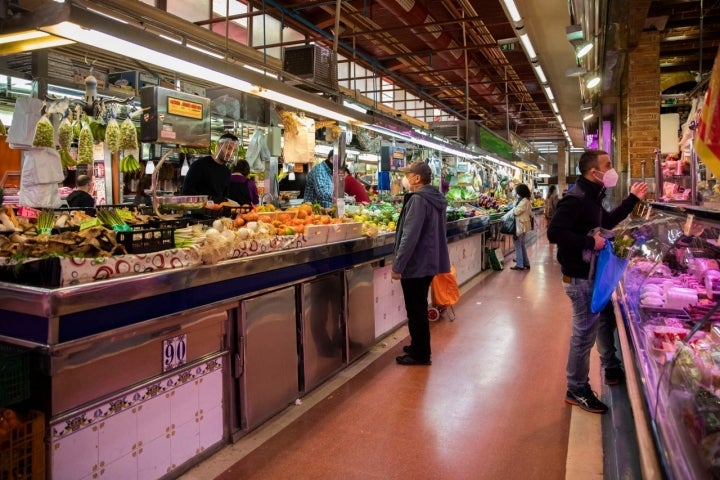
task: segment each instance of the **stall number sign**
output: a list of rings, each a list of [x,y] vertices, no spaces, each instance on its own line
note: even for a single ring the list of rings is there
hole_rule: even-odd
[[[187,360],[187,334],[183,334],[178,336],[167,339],[163,341],[163,372],[171,370],[185,364]]]

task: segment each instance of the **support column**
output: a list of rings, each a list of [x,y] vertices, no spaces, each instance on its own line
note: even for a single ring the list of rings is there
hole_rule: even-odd
[[[660,95],[659,32],[655,31],[641,32],[637,47],[629,52],[629,59],[627,93],[626,99],[627,105],[627,130],[628,152],[627,159],[628,165],[616,165],[618,171],[630,172],[630,179],[639,179],[642,175],[642,161],[645,161],[645,178],[651,182],[654,177],[654,166],[653,162],[654,150],[660,147],[660,110],[661,100]],[[654,191],[654,185],[651,185],[651,191]],[[617,163],[622,163],[622,156]]]
[[[558,186],[557,184],[558,192],[558,196],[561,196],[563,191],[567,188],[567,181],[566,181],[568,165],[566,149],[566,144],[565,140],[557,143],[557,170]]]

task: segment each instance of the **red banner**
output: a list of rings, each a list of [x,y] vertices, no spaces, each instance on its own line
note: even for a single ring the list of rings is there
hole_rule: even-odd
[[[712,172],[716,178],[720,178],[720,60],[720,49],[715,59],[711,76],[700,115],[700,119],[695,140],[694,147],[698,156]]]

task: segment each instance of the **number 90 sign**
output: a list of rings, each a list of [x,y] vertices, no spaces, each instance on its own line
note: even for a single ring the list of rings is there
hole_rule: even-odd
[[[171,370],[185,364],[187,360],[187,334],[183,334],[178,336],[167,339],[163,341],[163,372]]]

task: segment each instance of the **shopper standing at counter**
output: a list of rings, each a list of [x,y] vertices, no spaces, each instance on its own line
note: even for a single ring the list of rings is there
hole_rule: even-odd
[[[391,279],[400,280],[407,314],[411,343],[403,348],[405,354],[395,358],[399,365],[431,365],[430,331],[428,316],[428,295],[431,281],[436,274],[450,272],[450,263],[446,233],[446,213],[447,201],[437,188],[431,185],[432,173],[430,167],[423,162],[416,162],[399,170],[407,172],[402,183],[409,192],[405,196],[403,206],[398,220],[395,241],[395,257],[392,267]]]
[[[516,195],[516,201],[511,211],[516,221],[516,231],[514,237],[514,242],[516,265],[510,268],[513,270],[530,270],[530,264],[526,246],[526,234],[532,230],[532,222],[531,218],[532,212],[532,208],[530,199],[531,195],[529,187],[524,184],[520,184],[515,187]]]
[[[343,168],[344,182],[344,188],[345,194],[354,197],[357,204],[369,204],[370,202],[369,196],[363,184],[353,176],[352,172],[347,165]]]
[[[591,264],[597,256],[591,254],[604,248],[606,240],[597,229],[611,229],[630,214],[635,205],[647,195],[648,187],[646,183],[634,183],[630,188],[630,193],[617,208],[611,211],[605,210],[602,205],[606,190],[616,185],[618,177],[607,152],[596,150],[588,150],[580,157],[579,166],[581,176],[573,188],[561,198],[548,227],[547,235],[550,242],[558,244],[557,258],[561,266],[563,287],[572,304],[572,329],[566,373],[567,381],[566,403],[577,406],[591,413],[605,413],[609,408],[596,397],[589,383],[590,354],[593,344],[597,343],[606,384],[611,385],[620,384],[624,379],[624,372],[616,355],[614,332],[616,325],[612,301],[599,313],[591,313],[592,281],[590,277]]]
[[[315,166],[308,174],[304,194],[304,201],[308,203],[318,203],[323,207],[328,208],[332,206],[333,190],[334,190],[333,179],[333,160],[334,150],[331,150],[324,161]]]
[[[95,198],[89,193],[93,185],[92,178],[87,175],[78,175],[76,182],[76,190],[69,194],[66,200],[69,207],[74,208],[91,208],[95,206]]]
[[[215,156],[203,156],[191,164],[186,175],[182,190],[183,195],[206,195],[215,202],[221,202],[226,199],[231,177],[231,172],[228,166],[234,159],[238,149],[238,137],[230,133],[225,133],[219,137]]]

